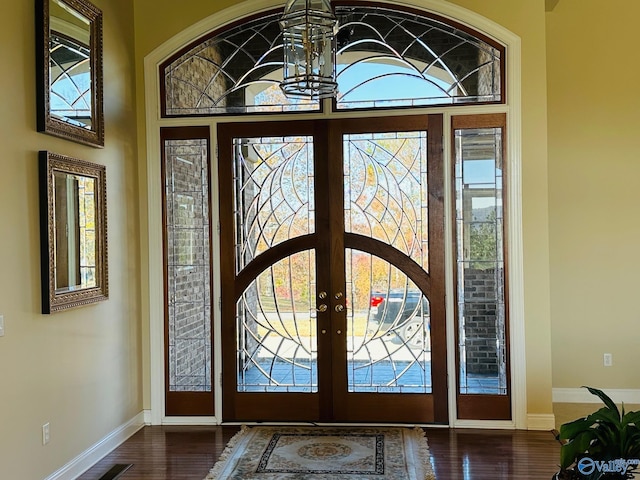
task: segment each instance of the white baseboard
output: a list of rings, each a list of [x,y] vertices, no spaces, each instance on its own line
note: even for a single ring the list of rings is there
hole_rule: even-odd
[[[45,480],[74,480],[80,475],[121,444],[146,424],[145,420],[147,416],[147,412],[143,411],[124,424],[120,426],[55,472],[48,476]]]
[[[220,425],[220,421],[214,416],[206,416],[194,417],[186,416],[178,417],[166,416],[162,418],[162,425],[194,425],[199,426]]]
[[[507,430],[511,430],[515,429],[515,424],[511,421],[489,420],[462,420],[458,419],[460,420],[455,420],[451,426],[452,428],[469,429],[488,429]]]
[[[555,428],[555,416],[552,414],[527,414],[527,429],[532,430],[549,431]]]
[[[508,421],[496,421],[474,420],[457,420],[453,425],[454,428],[496,429],[506,429],[511,430],[519,428],[514,422]],[[555,416],[552,414],[527,414],[526,419],[526,429],[530,430],[549,431],[555,428]]]
[[[593,395],[585,388],[553,388],[552,393],[552,398],[554,403],[602,403],[598,396]],[[623,403],[628,404],[640,404],[640,390],[636,389],[601,389],[617,404]]]

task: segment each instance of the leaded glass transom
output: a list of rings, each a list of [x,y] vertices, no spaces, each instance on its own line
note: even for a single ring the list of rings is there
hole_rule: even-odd
[[[278,21],[280,13],[272,13],[255,20],[249,21],[197,42],[188,52],[160,67],[164,77],[165,94],[163,99],[163,113],[168,116],[232,114],[263,112],[281,112],[301,110],[319,110],[319,102],[305,99],[291,99],[286,97],[278,86],[283,78],[282,72],[283,62],[282,37]]]
[[[338,35],[337,77],[339,94],[337,100],[337,109],[397,107],[501,101],[500,72],[501,50],[462,30],[459,26],[449,25],[439,20],[402,11],[376,7],[343,7],[338,9],[340,29]]]
[[[337,71],[338,93],[335,104],[338,110],[477,103],[482,102],[503,102],[501,73],[504,49],[459,26],[412,12],[382,7],[341,5],[334,9],[339,21],[337,48]],[[279,88],[283,75],[282,35],[278,22],[281,12],[276,11],[217,32],[199,40],[185,52],[171,58],[161,66],[164,88],[162,111],[164,116],[181,116],[303,111],[317,111],[321,107],[318,101],[286,97]]]

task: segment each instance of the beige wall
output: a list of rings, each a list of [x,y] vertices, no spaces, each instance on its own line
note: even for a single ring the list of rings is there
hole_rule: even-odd
[[[133,8],[131,0],[94,0],[105,11],[105,77],[106,148],[94,149],[35,132],[33,0],[18,0],[4,4],[0,32],[3,65],[11,68],[0,77],[0,144],[2,148],[0,183],[0,313],[5,317],[6,335],[0,338],[0,464],[3,478],[44,478],[149,406],[148,282],[145,276],[147,257],[138,250],[147,235],[143,60],[148,53],[189,26],[237,2],[231,0],[175,2],[171,0],[135,0]],[[638,101],[633,82],[640,72],[633,46],[640,5],[624,0],[611,0],[605,7],[597,0],[560,0],[554,10],[545,15],[545,0],[454,0],[457,5],[479,12],[522,38],[522,137],[525,310],[528,414],[551,414],[551,387],[571,388],[586,384],[603,388],[640,389],[636,366],[640,359],[635,299],[636,271],[640,265],[640,251],[635,244],[640,232],[638,178],[640,174]],[[48,150],[107,165],[111,299],[106,302],[48,316],[40,315],[40,279],[37,168],[37,150]],[[51,423],[51,444],[41,446],[41,424]],[[614,367],[602,367],[603,352],[613,353]],[[561,418],[571,419],[573,410],[563,407],[557,410]]]
[[[45,478],[142,411],[140,341],[137,193],[133,13],[130,0],[97,0],[93,2],[104,10],[106,147],[95,149],[36,132],[34,9],[34,0],[3,1],[0,19],[0,52],[4,71],[0,78],[0,223],[0,314],[4,315],[6,334],[0,340],[0,477],[15,480]],[[46,150],[106,165],[108,186],[108,221],[110,284],[110,299],[105,302],[51,315],[41,315],[37,153]],[[50,422],[51,442],[44,447],[41,441],[41,425]]]
[[[613,0],[605,4],[596,0],[560,0],[556,8],[547,15],[547,31],[549,127],[550,250],[552,319],[553,385],[558,388],[572,388],[587,385],[607,389],[639,389],[640,341],[638,298],[638,272],[640,268],[640,216],[638,209],[640,202],[640,101],[635,84],[640,72],[636,48],[640,3],[621,0]],[[613,367],[603,367],[604,352],[613,353]]]

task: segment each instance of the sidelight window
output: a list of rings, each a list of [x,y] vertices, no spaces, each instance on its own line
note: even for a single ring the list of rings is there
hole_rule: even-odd
[[[503,159],[504,127],[501,115],[496,118],[478,116],[467,122],[466,128],[456,128],[454,119],[455,189],[456,262],[457,294],[457,319],[459,395],[475,394],[503,396],[508,395],[508,367],[507,314],[506,291],[507,287],[505,255],[504,219],[505,205],[503,192],[504,186],[504,163]]]

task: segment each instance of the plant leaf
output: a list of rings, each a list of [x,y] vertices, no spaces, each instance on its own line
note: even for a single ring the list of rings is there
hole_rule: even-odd
[[[621,421],[619,416],[617,412],[611,410],[606,407],[602,407],[602,408],[586,417],[587,420],[590,421],[599,426],[606,426],[613,429],[619,429],[621,426]]]
[[[560,462],[562,468],[569,468],[576,460],[577,456],[583,454],[589,447],[594,437],[590,430],[585,430],[568,443],[562,445],[560,453]]]
[[[614,460],[620,458],[640,458],[640,412],[626,412],[623,404],[620,410],[608,395],[601,390],[590,387],[583,387],[588,389],[590,393],[600,398],[604,405],[596,411],[586,416],[562,425],[556,438],[562,443],[560,452],[561,468],[566,469],[574,465],[581,458],[586,455],[598,460]],[[585,478],[594,480],[603,474],[598,471],[596,477],[590,476]]]
[[[571,440],[579,434],[584,431],[589,430],[594,423],[594,421],[584,417],[561,425],[558,437],[561,440]]]
[[[599,397],[608,408],[614,411],[618,414],[618,418],[620,417],[620,413],[617,406],[609,396],[605,394],[602,390],[587,386],[583,386],[583,388],[587,388],[590,393]]]
[[[640,427],[640,411],[630,411],[625,414],[622,418],[622,423],[625,424],[633,424],[639,427]]]

